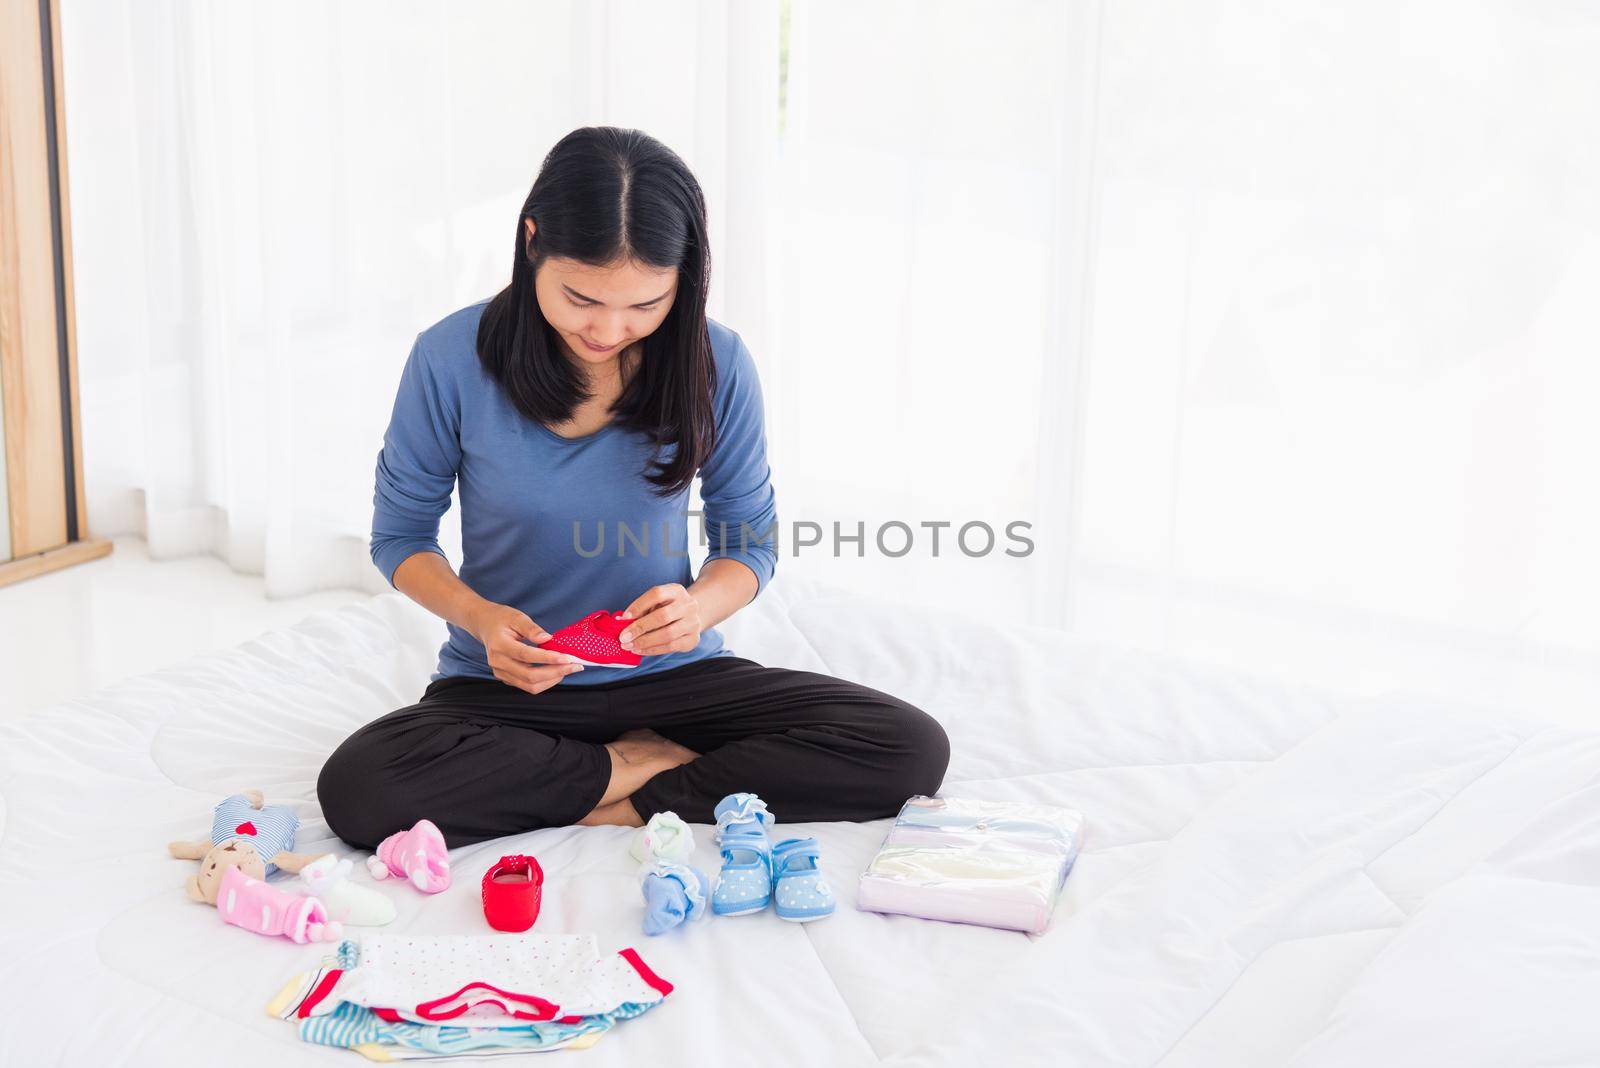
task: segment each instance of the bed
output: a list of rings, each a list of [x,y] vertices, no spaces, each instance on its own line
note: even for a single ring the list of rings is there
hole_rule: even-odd
[[[1065,803],[1086,813],[1085,845],[1048,931],[1035,936],[856,911],[853,880],[880,843],[888,824],[788,826],[787,833],[816,833],[842,899],[835,917],[803,927],[762,915],[717,919],[647,939],[625,828],[554,829],[454,851],[455,886],[433,899],[390,884],[400,932],[483,933],[476,882],[501,853],[532,851],[548,876],[538,931],[594,931],[603,947],[633,946],[677,988],[664,1004],[574,1056],[591,1065],[1348,1065],[1352,1064],[1600,1064],[1600,737],[1527,719],[1405,700],[1351,701],[1070,639],[1056,632],[978,624],[782,578],[724,630],[734,651],[766,663],[826,671],[904,696],[941,719],[953,741],[945,794]],[[217,799],[251,785],[302,815],[301,851],[337,846],[320,818],[313,786],[323,757],[356,725],[416,698],[431,672],[443,625],[394,592],[10,722],[0,729],[1,1062],[6,1065],[228,1063],[237,1065],[362,1064],[358,1054],[304,1044],[263,1008],[284,980],[326,951],[229,928],[181,890],[192,865],[165,856],[165,841],[204,834]],[[695,863],[716,870],[709,833],[701,832]]]

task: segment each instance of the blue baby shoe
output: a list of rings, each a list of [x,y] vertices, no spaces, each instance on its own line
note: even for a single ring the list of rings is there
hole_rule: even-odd
[[[781,919],[797,922],[805,922],[830,915],[835,909],[835,896],[819,868],[819,850],[815,838],[786,839],[772,848],[771,857],[774,873],[773,893],[776,912]]]
[[[764,802],[754,794],[741,793],[730,795],[719,802],[714,811],[717,825],[716,836],[724,860],[712,896],[712,910],[716,915],[731,916],[761,911],[772,898],[772,851],[763,827],[774,821]]]

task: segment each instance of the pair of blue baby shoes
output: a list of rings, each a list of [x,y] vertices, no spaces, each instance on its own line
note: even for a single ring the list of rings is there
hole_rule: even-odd
[[[779,918],[802,923],[832,914],[835,907],[834,896],[819,867],[819,850],[815,837],[793,838],[771,844],[764,829],[776,821],[764,802],[752,793],[730,794],[715,806],[716,836],[724,859],[712,897],[712,912],[729,917],[760,911],[771,901]]]

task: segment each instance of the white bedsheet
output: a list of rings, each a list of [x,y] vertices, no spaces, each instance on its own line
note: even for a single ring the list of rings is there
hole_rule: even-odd
[[[653,939],[639,932],[641,906],[625,829],[555,829],[454,851],[455,886],[434,899],[386,883],[401,912],[391,931],[483,933],[477,879],[503,852],[534,852],[548,874],[538,931],[595,931],[603,947],[633,946],[677,988],[665,1004],[578,1055],[586,1065],[967,1065],[1600,1064],[1600,737],[1514,718],[1402,702],[1348,702],[1072,641],[1047,631],[997,629],[781,580],[725,628],[734,651],[765,663],[826,671],[898,694],[935,714],[953,739],[945,793],[1060,802],[1087,814],[1086,844],[1049,930],[1039,937],[855,911],[853,885],[888,824],[785,826],[785,833],[815,833],[842,900],[834,918],[802,927],[765,915],[715,919]],[[0,727],[0,1064],[364,1064],[355,1053],[303,1045],[263,1007],[285,978],[326,951],[229,928],[181,891],[192,865],[165,856],[166,840],[204,835],[216,800],[251,785],[302,814],[301,850],[334,847],[312,795],[321,760],[356,725],[416,699],[432,669],[442,626],[398,594],[387,594]],[[716,854],[704,829],[694,862],[712,873]]]

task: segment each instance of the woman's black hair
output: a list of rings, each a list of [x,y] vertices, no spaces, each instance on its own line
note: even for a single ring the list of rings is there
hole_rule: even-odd
[[[644,476],[666,497],[686,489],[710,453],[715,435],[712,401],[716,375],[705,314],[710,268],[705,202],[699,184],[683,160],[668,147],[641,131],[611,127],[582,127],[564,136],[548,153],[517,220],[515,253],[510,284],[489,301],[481,316],[476,342],[481,363],[525,417],[550,425],[569,420],[577,405],[590,396],[583,374],[565,356],[535,297],[536,269],[548,258],[559,257],[600,268],[632,260],[658,270],[677,269],[679,282],[672,307],[658,329],[644,339],[639,367],[611,409],[614,423],[645,433],[659,448]],[[531,241],[525,233],[526,218],[533,218],[536,229]],[[662,446],[673,446],[665,462],[660,457]]]

